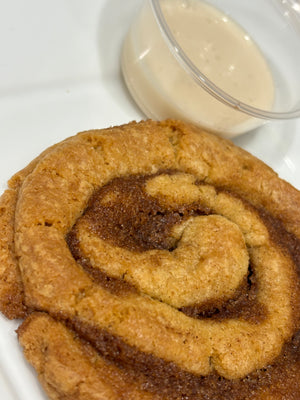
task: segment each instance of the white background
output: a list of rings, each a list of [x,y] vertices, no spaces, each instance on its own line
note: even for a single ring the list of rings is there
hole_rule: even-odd
[[[129,25],[142,0],[0,0],[0,193],[5,189],[7,180],[48,146],[80,131],[95,128],[101,128],[144,118],[129,96],[122,80],[119,61],[121,45]],[[250,151],[274,168],[282,177],[300,189],[300,119],[286,122],[269,123],[257,130],[246,134],[234,140],[237,144]],[[0,398],[4,400],[41,400],[45,398],[36,379],[34,371],[26,364],[16,339],[15,329],[18,325],[17,321],[10,322],[0,315]]]

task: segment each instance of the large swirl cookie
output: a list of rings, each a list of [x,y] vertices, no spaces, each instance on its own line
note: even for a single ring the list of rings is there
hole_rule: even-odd
[[[300,399],[300,193],[281,179],[266,165],[230,142],[180,122],[168,120],[161,122],[145,121],[108,129],[83,132],[45,151],[26,168],[11,179],[9,188],[0,199],[0,308],[10,318],[26,317],[17,332],[26,357],[37,371],[40,380],[50,399],[90,400],[149,399],[161,400],[282,399]]]

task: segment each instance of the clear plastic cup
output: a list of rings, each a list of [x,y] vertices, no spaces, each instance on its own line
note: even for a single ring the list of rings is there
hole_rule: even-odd
[[[248,2],[237,0],[146,0],[134,21],[124,41],[121,64],[124,78],[131,95],[147,117],[155,119],[180,118],[226,137],[233,137],[253,129],[269,120],[281,120],[300,117],[300,5],[298,0],[252,0]]]

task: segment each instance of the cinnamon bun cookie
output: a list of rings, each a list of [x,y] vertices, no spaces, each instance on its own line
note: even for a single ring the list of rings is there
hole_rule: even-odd
[[[181,122],[171,120],[156,122],[150,120],[107,129],[82,132],[49,149],[11,180],[11,188],[2,196],[0,246],[1,269],[0,308],[9,318],[26,317],[17,332],[25,356],[34,367],[50,399],[155,399],[159,400],[244,399],[300,399],[300,193],[259,160],[230,142]]]

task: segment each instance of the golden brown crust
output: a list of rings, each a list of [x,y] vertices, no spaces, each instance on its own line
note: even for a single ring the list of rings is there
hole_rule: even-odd
[[[22,318],[26,315],[26,308],[23,302],[23,287],[19,269],[14,251],[14,211],[17,199],[17,191],[8,188],[0,198],[0,224],[1,228],[0,243],[0,309],[9,319]]]
[[[118,382],[124,382],[124,368],[128,384],[125,398],[134,398],[177,399],[186,396],[190,399],[212,398],[217,399],[266,398],[268,392],[275,396],[280,392],[290,400],[297,392],[296,383],[292,394],[279,376],[291,371],[289,382],[298,382],[300,369],[298,336],[300,315],[299,257],[300,251],[300,193],[281,179],[266,165],[232,143],[177,121],[146,121],[107,129],[83,132],[47,150],[12,180],[11,198],[0,222],[6,229],[0,239],[5,268],[13,276],[8,283],[9,290],[18,282],[20,296],[16,303],[52,315],[36,314],[28,318],[18,333],[27,357],[38,371],[51,399],[64,398],[85,399],[87,395],[79,392],[77,383],[72,386],[72,379],[50,372],[60,356],[56,350],[46,360],[43,346],[51,348],[62,334],[69,347],[78,349],[70,356],[67,372],[80,367],[71,357],[81,357],[79,347],[88,341],[103,359],[101,363],[115,363],[112,368]],[[112,380],[111,386],[105,381],[102,385],[107,400],[121,398],[115,391],[119,386]],[[96,376],[99,367],[85,359],[83,377]],[[43,324],[50,329],[41,346],[42,328]],[[0,300],[6,289],[3,278],[0,284]],[[89,397],[96,396],[96,390],[90,382]],[[82,342],[67,330],[76,331]],[[2,312],[10,313],[5,304]],[[26,295],[22,300],[22,284]],[[37,346],[33,345],[32,338],[36,338]]]
[[[8,183],[8,189],[4,192],[0,198],[0,227],[2,231],[0,238],[0,310],[8,319],[22,318],[26,316],[27,312],[27,308],[25,304],[24,297],[23,285],[18,264],[15,253],[14,244],[15,212],[19,194],[19,190],[27,176],[32,172],[40,160],[54,149],[61,144],[59,143],[48,148],[32,161],[23,169],[12,176]]]
[[[20,342],[24,349],[24,354],[30,361],[38,373],[40,382],[51,399],[78,400],[107,400],[111,399],[126,400],[159,400],[156,397],[139,390],[138,386],[126,374],[121,372],[115,367],[101,358],[97,353],[88,343],[80,341],[74,332],[67,329],[63,324],[56,321],[46,314],[38,313],[32,313],[17,331]]]

